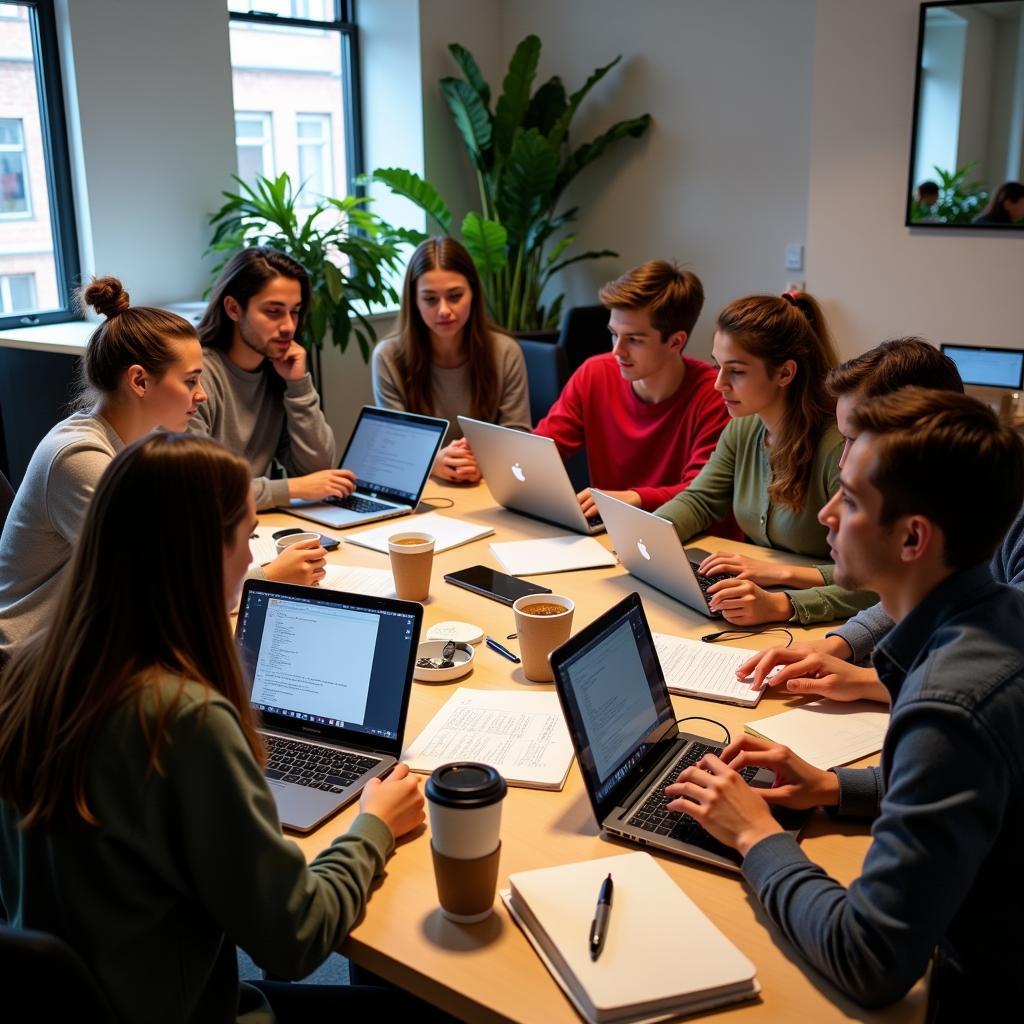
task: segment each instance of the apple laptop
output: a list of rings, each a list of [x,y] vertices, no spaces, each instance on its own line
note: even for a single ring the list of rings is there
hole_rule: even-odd
[[[492,495],[499,504],[514,511],[561,525],[583,534],[595,534],[605,532],[601,520],[585,518],[554,441],[545,437],[460,416],[458,419]]]
[[[356,491],[345,498],[329,498],[321,502],[292,501],[287,509],[291,514],[333,528],[344,528],[408,514],[415,511],[448,426],[448,420],[387,409],[365,406],[362,410],[339,465],[353,472],[356,478]]]
[[[730,577],[726,575],[704,576],[697,569],[708,553],[696,548],[684,549],[673,525],[667,520],[621,501],[597,489],[592,489],[592,494],[599,509],[620,562],[627,571],[696,611],[711,618],[721,617],[720,613],[710,611],[706,591],[713,583]]]
[[[685,768],[695,764],[708,753],[721,755],[721,742],[680,731],[640,597],[633,592],[549,655],[555,685],[595,818],[604,832],[642,846],[649,846],[738,873],[741,860],[739,853],[714,839],[691,816],[667,810],[664,789]],[[774,784],[774,772],[750,765],[739,773],[751,786],[769,788]],[[788,812],[776,814],[784,827],[796,835],[807,814]]]
[[[369,780],[384,774],[396,763],[401,751],[423,612],[421,604],[249,579],[243,590],[236,625],[236,639],[250,685],[250,701],[259,718],[269,757],[265,772],[283,827],[306,834],[358,795]]]

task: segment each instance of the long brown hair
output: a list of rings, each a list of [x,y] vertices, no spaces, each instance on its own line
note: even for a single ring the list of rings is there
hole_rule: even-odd
[[[90,757],[99,736],[118,705],[134,696],[150,753],[150,769],[158,771],[167,723],[175,713],[186,681],[197,681],[222,694],[237,708],[250,749],[259,760],[263,755],[228,625],[223,576],[224,546],[247,511],[250,475],[247,463],[211,439],[164,433],[150,435],[125,449],[107,468],[92,499],[49,626],[18,651],[0,679],[0,797],[18,809],[24,827],[44,827],[73,816],[97,824],[86,794]],[[159,709],[151,730],[142,714],[147,689],[159,671],[179,675],[182,689]]]
[[[450,237],[435,237],[423,242],[412,255],[404,278],[398,331],[399,345],[396,361],[407,410],[428,415],[434,412],[431,370],[431,349],[429,331],[420,314],[416,300],[417,281],[423,274],[433,270],[443,270],[461,274],[466,280],[472,294],[471,310],[463,335],[469,366],[472,417],[483,420],[492,420],[498,412],[500,386],[497,364],[491,332],[495,330],[486,314],[481,281],[471,256],[460,243]]]
[[[770,500],[796,511],[802,509],[807,497],[810,471],[820,436],[835,413],[835,401],[829,396],[825,383],[828,372],[837,362],[836,350],[819,304],[806,292],[790,292],[782,296],[756,295],[732,302],[718,315],[717,330],[727,334],[749,354],[763,361],[770,373],[790,359],[796,363],[795,376],[785,391],[787,412],[777,435],[773,437],[768,455],[773,477],[768,489]]]

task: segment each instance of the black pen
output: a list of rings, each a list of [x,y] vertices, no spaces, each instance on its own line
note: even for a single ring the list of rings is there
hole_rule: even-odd
[[[486,642],[488,647],[514,663],[519,664],[521,659],[514,654],[509,650],[500,644],[491,637],[487,635]]]
[[[595,911],[595,916],[591,925],[589,941],[590,945],[590,957],[593,962],[600,956],[606,938],[612,902],[613,882],[610,872],[607,877],[602,883]]]

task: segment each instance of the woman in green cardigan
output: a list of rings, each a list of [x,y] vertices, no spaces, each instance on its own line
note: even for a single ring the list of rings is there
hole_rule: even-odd
[[[810,295],[801,292],[747,297],[727,305],[717,320],[712,355],[720,370],[716,384],[732,417],[710,459],[690,486],[656,511],[658,515],[673,522],[683,542],[732,511],[742,530],[754,543],[824,560],[830,558],[826,527],[818,521],[818,513],[839,486],[839,462],[844,444],[824,382],[828,370],[836,365],[836,352],[820,307]],[[843,618],[878,601],[873,593],[848,591],[833,584],[831,560],[812,567],[775,562],[724,552],[709,556],[700,567],[702,574],[729,574],[709,589],[711,609],[738,626],[788,620],[805,624]]]

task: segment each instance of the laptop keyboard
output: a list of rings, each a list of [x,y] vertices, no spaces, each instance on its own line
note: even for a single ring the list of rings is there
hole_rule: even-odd
[[[394,507],[353,494],[343,498],[339,498],[331,496],[324,498],[325,502],[359,514],[381,512],[390,510]]]
[[[368,756],[271,736],[264,736],[268,750],[268,764],[264,772],[267,778],[301,785],[334,793],[340,793],[382,762],[378,759]]]
[[[627,823],[643,831],[676,840],[736,859],[735,851],[714,839],[692,816],[667,810],[668,799],[664,792],[664,787],[674,781],[681,771],[695,764],[708,753],[720,755],[723,748],[719,746],[691,743],[638,809],[630,818]],[[743,769],[739,774],[750,784],[758,769],[752,765]]]
[[[699,567],[701,563],[691,561],[690,564],[693,570],[698,583],[702,592],[707,599],[707,592],[710,586],[722,580],[731,578],[730,574],[704,575],[699,572]]]

